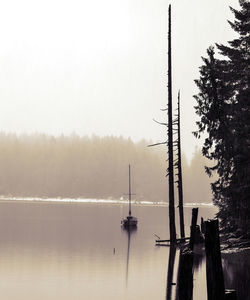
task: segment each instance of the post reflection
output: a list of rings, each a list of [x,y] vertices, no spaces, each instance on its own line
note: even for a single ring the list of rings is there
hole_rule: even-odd
[[[200,244],[196,244],[198,245],[195,245],[194,249],[193,262],[193,270],[194,272],[198,270],[201,266],[203,262],[205,259],[205,254],[204,245]]]
[[[130,227],[124,228],[126,227],[122,227],[123,231],[127,234],[127,249],[126,266],[126,288],[128,285],[129,267],[130,248],[131,242],[131,238],[132,234],[134,234],[137,230],[137,228],[135,227]]]
[[[188,248],[184,248],[180,250],[179,260],[178,273],[177,279],[176,300],[192,300],[193,296],[193,266],[194,256],[193,251],[192,251]]]
[[[174,265],[176,253],[176,247],[174,246],[170,246],[169,257],[168,266],[167,283],[166,300],[171,300],[172,295],[173,277],[174,269]]]

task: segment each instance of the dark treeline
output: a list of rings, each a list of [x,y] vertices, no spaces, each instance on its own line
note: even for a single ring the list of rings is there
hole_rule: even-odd
[[[80,137],[76,135],[55,137],[40,134],[32,135],[20,135],[0,133],[0,195],[9,196],[52,197],[62,197],[119,198],[128,192],[128,164],[132,164],[132,188],[138,200],[168,201],[168,192],[167,181],[165,177],[167,165],[166,160],[166,150],[162,147],[152,149],[147,147],[148,143],[144,141],[134,143],[129,139],[125,139],[121,137]],[[183,158],[184,194],[184,202],[211,202],[209,181],[203,171],[204,159],[197,150],[189,166],[184,156]]]
[[[204,132],[208,133],[202,149],[203,155],[215,162],[214,166],[205,168],[207,172],[210,176],[215,171],[218,175],[218,179],[211,184],[214,202],[219,208],[219,216],[222,222],[223,227],[229,231],[235,231],[249,234],[250,226],[250,204],[249,200],[250,194],[250,103],[249,99],[250,91],[249,85],[250,79],[250,70],[249,66],[250,60],[250,2],[247,0],[239,0],[240,10],[231,9],[234,15],[234,22],[228,22],[237,35],[237,37],[226,45],[216,43],[216,47],[210,47],[207,51],[207,57],[203,59],[203,64],[200,68],[200,77],[196,82],[200,92],[195,96],[197,102],[196,111],[200,118],[199,122],[197,122],[198,128],[196,135],[198,137]],[[220,56],[216,55],[216,50],[219,52]]]

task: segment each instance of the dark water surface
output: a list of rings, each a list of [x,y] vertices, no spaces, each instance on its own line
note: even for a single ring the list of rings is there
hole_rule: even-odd
[[[120,227],[121,218],[127,215],[127,206],[115,204],[32,202],[3,201],[0,204],[0,298],[11,300],[59,300],[136,299],[150,300],[155,299],[166,300],[169,247],[155,247],[155,233],[162,238],[168,238],[168,207],[134,206],[133,213],[139,218],[138,229],[129,234]],[[250,289],[248,282],[250,278],[250,270],[249,254],[231,254],[223,257],[226,288],[233,288],[240,289],[238,300],[249,299]],[[201,250],[197,249],[195,260],[194,285],[194,300],[202,299],[206,300],[206,274],[204,257]],[[204,206],[199,208],[199,216],[206,218],[213,217],[216,211],[213,206]],[[186,232],[189,236],[189,226],[191,218],[191,206],[185,209]],[[176,282],[179,254],[177,249],[175,257],[176,258],[173,270],[173,282]],[[175,286],[173,286],[172,297],[175,298]]]

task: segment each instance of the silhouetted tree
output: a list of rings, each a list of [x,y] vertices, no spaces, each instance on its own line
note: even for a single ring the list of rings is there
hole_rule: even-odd
[[[177,142],[177,161],[175,165],[176,165],[178,173],[177,174],[178,179],[177,180],[178,187],[179,207],[180,230],[180,234],[181,238],[185,237],[184,222],[183,203],[183,189],[182,170],[182,163],[181,146],[181,142],[180,123],[180,90],[178,93],[178,100],[177,119],[177,135],[178,133]]]
[[[250,116],[249,86],[250,74],[249,68],[250,56],[249,48],[250,42],[250,1],[242,0],[240,2],[241,10],[231,9],[235,17],[234,23],[229,22],[231,26],[239,35],[239,37],[229,42],[229,46],[218,44],[216,46],[223,58],[216,59],[214,48],[211,47],[207,50],[208,58],[203,58],[204,65],[200,67],[200,79],[195,81],[199,89],[199,93],[195,97],[197,102],[196,113],[201,117],[197,124],[199,129],[194,133],[198,138],[203,131],[207,131],[208,136],[205,140],[202,151],[204,156],[217,162],[213,167],[206,167],[206,170],[209,175],[215,170],[218,174],[218,179],[212,185],[212,190],[215,204],[219,206],[219,216],[222,220],[222,224],[230,229],[240,229],[244,231],[249,231],[249,220],[250,206],[249,202],[250,192]]]
[[[168,45],[168,157],[169,165],[168,169],[169,187],[169,219],[170,239],[171,243],[175,243],[176,241],[176,237],[175,216],[174,193],[174,180],[173,157],[173,133],[172,122],[173,124],[172,117],[172,66],[171,43],[171,5],[169,5],[169,12]]]

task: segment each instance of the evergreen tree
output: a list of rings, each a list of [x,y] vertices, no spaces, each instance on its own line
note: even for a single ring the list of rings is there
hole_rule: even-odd
[[[204,64],[200,68],[200,78],[195,81],[199,89],[199,93],[194,96],[197,102],[196,112],[201,119],[197,122],[198,130],[194,133],[198,138],[203,131],[207,131],[208,136],[205,140],[202,151],[206,157],[216,162],[213,167],[206,167],[206,171],[210,176],[213,171],[217,171],[219,178],[212,185],[212,190],[215,204],[218,205],[220,210],[218,215],[221,219],[223,225],[229,229],[239,229],[245,232],[249,232],[250,194],[250,113],[249,85],[250,75],[249,67],[250,55],[249,51],[250,39],[250,2],[245,0],[240,1],[241,11],[230,8],[235,17],[234,23],[228,22],[231,26],[240,36],[229,43],[229,45],[216,44],[216,46],[223,58],[224,59],[216,59],[214,48],[210,47],[207,51],[208,57],[203,59]]]

